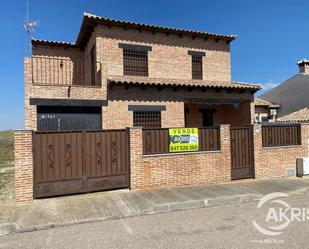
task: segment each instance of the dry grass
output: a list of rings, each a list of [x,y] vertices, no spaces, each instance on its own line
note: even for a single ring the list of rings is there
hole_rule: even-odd
[[[13,136],[13,132],[11,131],[2,131],[4,132],[0,132],[0,200],[9,200],[14,199],[14,159]]]

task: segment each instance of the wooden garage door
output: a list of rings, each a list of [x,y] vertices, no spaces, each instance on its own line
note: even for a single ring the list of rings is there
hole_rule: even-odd
[[[128,140],[128,134],[127,130],[105,130],[103,131],[71,132],[36,132],[33,136],[34,158],[34,198],[71,194],[112,189],[125,188],[129,187],[129,173]]]

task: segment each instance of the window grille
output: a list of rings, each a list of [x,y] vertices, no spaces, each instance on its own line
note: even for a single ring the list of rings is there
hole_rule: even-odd
[[[148,52],[146,51],[137,51],[130,49],[123,49],[123,60],[124,64],[123,65],[124,71],[124,75],[141,76],[148,76]]]
[[[192,56],[192,79],[203,79],[203,75],[202,62],[202,56]]]
[[[134,111],[133,114],[133,126],[141,126],[144,128],[161,128],[161,112],[159,111]]]

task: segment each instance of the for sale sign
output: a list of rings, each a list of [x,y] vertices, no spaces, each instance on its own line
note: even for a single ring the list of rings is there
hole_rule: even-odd
[[[171,128],[173,129],[169,129],[169,135],[170,139],[169,150],[171,152],[183,152],[198,151],[199,147],[198,134],[198,128]]]

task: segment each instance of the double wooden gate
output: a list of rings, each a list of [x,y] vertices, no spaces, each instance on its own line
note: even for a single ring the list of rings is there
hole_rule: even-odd
[[[71,194],[112,189],[125,188],[129,187],[129,159],[128,136],[127,130],[105,130],[103,131],[71,132],[47,132],[49,133],[38,132],[34,133],[33,137],[34,159],[34,198]]]
[[[230,128],[231,148],[231,174],[232,180],[250,178],[254,178],[254,170],[253,147],[253,131],[251,125],[250,127]]]

